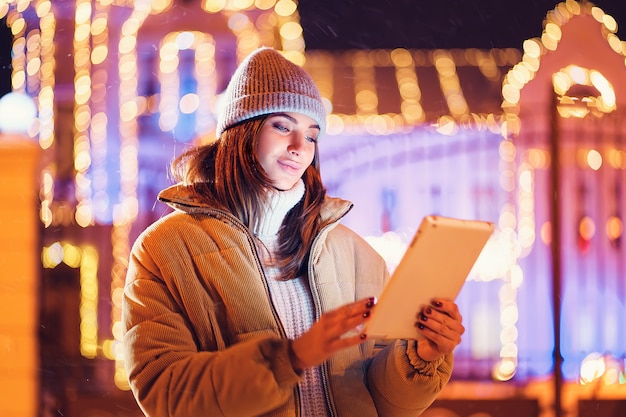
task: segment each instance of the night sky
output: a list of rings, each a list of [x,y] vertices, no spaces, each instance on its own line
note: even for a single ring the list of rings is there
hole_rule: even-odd
[[[6,18],[0,19],[0,97],[9,92],[11,88],[10,80],[11,74],[11,34],[10,30],[6,25]]]
[[[299,0],[299,11],[307,49],[345,50],[350,49],[366,49],[403,47],[412,49],[461,48],[478,48],[483,49],[511,47],[521,49],[524,40],[541,35],[543,18],[560,1],[550,0]],[[3,18],[0,22],[0,96],[10,91],[10,33]],[[618,24],[617,36],[626,41],[626,0],[596,0],[595,4],[614,17]]]
[[[520,49],[524,40],[540,36],[543,29],[542,22],[548,11],[561,1],[535,0],[299,0],[299,9],[307,49],[328,49],[332,50],[390,48],[400,47],[422,49],[479,48],[483,49],[512,47]],[[626,0],[598,0],[593,3],[615,18],[618,23],[618,37],[626,40]],[[624,26],[623,32],[619,30],[620,24]]]

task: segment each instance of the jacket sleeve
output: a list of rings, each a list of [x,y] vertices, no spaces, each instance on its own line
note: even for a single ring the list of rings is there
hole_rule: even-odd
[[[419,415],[431,405],[450,378],[453,366],[453,355],[449,354],[437,361],[429,362],[422,360],[417,354],[417,341],[395,340],[387,345],[373,357],[369,367],[367,376],[369,389],[377,408],[379,416],[408,417],[414,417]]]
[[[160,275],[158,266],[140,245],[136,245],[131,256],[123,298],[122,315],[125,331],[123,342],[125,365],[131,388],[141,408],[148,417],[229,416],[260,415],[286,405],[293,400],[294,387],[299,380],[289,361],[288,341],[272,335],[262,335],[212,351],[199,351],[192,328]]]

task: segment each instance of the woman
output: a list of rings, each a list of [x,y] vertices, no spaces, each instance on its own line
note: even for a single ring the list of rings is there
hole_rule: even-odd
[[[360,331],[369,317],[388,274],[384,261],[364,240],[338,222],[351,209],[351,203],[326,196],[319,172],[318,139],[325,126],[325,112],[318,90],[308,74],[271,48],[260,48],[243,60],[226,89],[223,108],[218,115],[217,141],[181,155],[172,168],[179,183],[161,192],[159,199],[177,209],[145,230],[132,248],[123,307],[125,362],[132,390],[146,416],[416,416],[426,409],[449,379],[452,369],[452,352],[465,332],[457,306],[449,300],[433,300],[432,306],[416,306],[416,330],[426,337],[418,341],[397,340],[376,344]]]

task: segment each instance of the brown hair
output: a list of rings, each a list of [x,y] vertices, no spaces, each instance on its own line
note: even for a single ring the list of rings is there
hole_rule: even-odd
[[[259,221],[263,206],[266,202],[267,189],[272,188],[272,184],[259,163],[256,150],[260,131],[269,114],[239,123],[224,131],[217,141],[186,151],[173,161],[171,173],[174,179],[192,185],[198,197],[206,200],[233,214],[252,232]],[[314,160],[304,173],[302,178],[305,186],[305,192],[301,201],[291,209],[284,219],[278,234],[278,249],[274,256],[272,265],[281,269],[282,279],[287,280],[305,274],[312,242],[321,228],[319,212],[326,193],[319,171],[319,155],[316,143]]]

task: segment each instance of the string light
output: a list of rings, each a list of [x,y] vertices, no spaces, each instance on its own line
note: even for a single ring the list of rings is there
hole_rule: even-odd
[[[75,217],[76,224],[82,227],[93,225],[92,188],[92,182],[90,178],[90,171],[92,163],[92,152],[89,131],[91,123],[91,111],[90,102],[92,91],[90,48],[91,44],[91,26],[92,4],[91,0],[77,0],[75,12],[75,27],[73,39],[74,61],[74,152],[75,188],[76,206]]]
[[[87,358],[92,359],[97,356],[99,347],[98,328],[98,279],[97,275],[99,259],[97,250],[91,246],[75,246],[68,242],[55,242],[42,249],[41,257],[43,268],[52,269],[63,263],[72,268],[79,268],[79,280],[80,286],[79,305],[80,327],[80,353]]]
[[[550,51],[556,51],[562,38],[562,26],[573,17],[585,13],[592,15],[602,26],[604,35],[610,47],[616,52],[626,57],[624,44],[613,33],[618,29],[615,20],[600,9],[588,3],[567,0],[556,5],[554,9],[547,14],[543,32],[540,38],[526,40],[523,44],[524,53],[521,60],[513,66],[504,79],[502,89],[502,107],[505,113],[501,136],[515,148],[511,139],[519,135],[521,129],[520,106],[521,91],[535,76],[540,66],[541,58]],[[554,74],[552,78],[553,91],[561,98],[557,110],[562,117],[583,117],[591,112],[599,115],[609,113],[616,109],[615,92],[612,86],[598,70],[571,65]],[[521,257],[527,256],[532,250],[535,242],[535,208],[534,173],[536,169],[545,169],[551,162],[545,150],[530,149],[520,156],[521,163],[516,170],[518,182],[517,187],[518,209],[517,234],[522,251]],[[604,159],[598,150],[584,152],[584,165],[593,169],[599,169]],[[592,88],[599,92],[598,96],[588,95],[581,100],[566,95],[574,86],[584,86]],[[589,217],[580,221],[579,232],[589,238],[595,232],[595,225]],[[552,239],[550,221],[541,224],[540,231],[541,241],[548,246]],[[494,372],[494,377],[507,376],[511,362],[501,363]],[[501,181],[508,183],[509,174],[504,178],[501,171]],[[504,189],[512,192],[511,188],[507,185]]]
[[[387,135],[407,132],[426,120],[428,116],[422,105],[422,93],[418,79],[420,66],[436,67],[440,79],[442,92],[446,96],[450,113],[441,115],[433,126],[439,133],[450,136],[454,135],[462,125],[466,129],[484,130],[504,134],[502,130],[515,123],[510,117],[500,114],[484,114],[470,113],[462,91],[456,66],[471,65],[478,67],[486,78],[494,81],[501,67],[508,67],[520,59],[519,51],[512,49],[486,52],[474,49],[463,51],[434,51],[427,53],[423,51],[398,48],[393,50],[347,51],[343,53],[330,54],[323,51],[308,51],[305,67],[319,87],[324,101],[328,100],[329,115],[327,121],[327,133],[333,135],[367,133],[377,135]],[[393,68],[401,102],[397,113],[387,112],[379,115],[380,96],[376,86],[377,71]],[[353,78],[354,95],[356,108],[354,113],[340,113],[329,104],[335,94],[334,86],[338,76],[345,85],[346,74],[348,79]]]
[[[107,161],[109,150],[107,139],[109,120],[107,112],[109,76],[107,63],[109,54],[109,17],[111,4],[108,2],[98,1],[94,3],[95,8],[90,28],[92,48],[90,56],[91,76],[91,94],[89,103],[91,116],[88,128],[88,132],[91,146],[91,191],[89,212],[79,217],[83,219],[89,219],[97,223],[106,223],[110,221],[110,199],[108,193],[109,180],[108,176]]]

